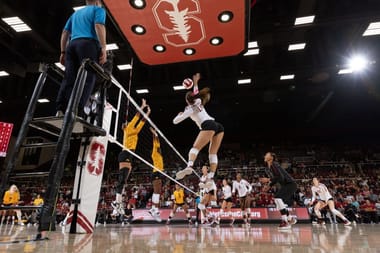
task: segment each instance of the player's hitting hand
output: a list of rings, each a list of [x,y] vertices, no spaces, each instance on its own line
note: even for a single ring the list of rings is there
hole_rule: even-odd
[[[200,73],[197,73],[193,75],[193,82],[195,83],[199,81],[201,77]]]

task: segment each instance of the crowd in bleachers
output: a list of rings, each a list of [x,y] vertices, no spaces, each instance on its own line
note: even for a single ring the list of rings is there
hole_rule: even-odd
[[[277,154],[279,163],[297,180],[298,190],[294,197],[293,207],[308,207],[311,197],[311,179],[316,176],[328,187],[335,199],[336,207],[358,222],[378,223],[380,211],[380,185],[379,181],[380,173],[380,150],[376,148],[366,149],[354,147],[346,147],[304,146],[290,145],[292,146],[270,147]],[[244,179],[248,180],[252,185],[253,189],[251,193],[252,200],[251,207],[274,207],[273,194],[274,188],[268,192],[262,192],[262,186],[258,179],[265,171],[262,159],[263,154],[252,150],[245,151],[221,150],[219,157],[219,167],[216,182],[218,189],[216,193],[218,201],[212,205],[218,207],[223,199],[221,188],[222,179],[226,178],[230,182],[235,179],[236,172],[242,173]],[[125,203],[129,203],[134,208],[150,208],[152,191],[151,178],[151,168],[140,168],[134,171],[125,189],[124,198]],[[110,169],[105,171],[102,187],[100,194],[98,211],[104,214],[110,214],[112,210],[111,203],[115,195],[115,187],[117,179],[117,171]],[[65,177],[61,185],[57,207],[57,221],[62,221],[69,209],[74,182],[72,174]],[[44,193],[46,183],[45,178],[37,180],[31,180],[27,182],[19,182],[21,197],[26,204],[31,203],[38,193]],[[164,178],[164,182],[161,194],[161,208],[171,208],[173,203],[172,196],[174,185],[171,181]],[[197,193],[199,180],[196,176],[190,176],[182,182],[193,191]],[[194,197],[188,191],[187,200],[191,207],[195,206]],[[166,168],[166,172],[173,176],[177,168]],[[239,199],[234,197],[234,206],[239,208]],[[264,147],[258,147],[254,150],[264,150]]]

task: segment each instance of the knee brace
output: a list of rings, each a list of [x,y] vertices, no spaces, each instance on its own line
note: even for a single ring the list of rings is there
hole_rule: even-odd
[[[218,158],[216,154],[209,154],[209,161],[210,165],[213,164],[218,164]]]
[[[205,205],[200,203],[198,204],[198,208],[202,211],[206,209]]]
[[[278,198],[275,198],[274,201],[276,205],[277,209],[281,210],[286,208],[286,207],[282,199]]]

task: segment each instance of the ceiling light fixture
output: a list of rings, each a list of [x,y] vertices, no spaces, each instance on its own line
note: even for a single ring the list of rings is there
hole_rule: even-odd
[[[191,48],[187,48],[183,50],[183,51],[185,55],[190,55],[188,56],[193,55],[195,54],[195,49]]]
[[[120,70],[128,70],[132,69],[132,68],[131,64],[124,64],[120,65],[117,65],[117,68]]]
[[[348,74],[353,73],[353,70],[351,69],[342,69],[340,70],[339,70],[338,74],[340,75],[344,74]]]
[[[153,47],[154,51],[159,52],[160,52],[160,53],[165,51],[166,50],[165,46],[158,44]]]
[[[354,56],[349,60],[348,65],[349,69],[350,69],[354,72],[358,72],[362,71],[367,68],[367,67],[369,63],[367,59],[363,56],[359,55],[355,55],[357,56]]]
[[[129,3],[130,1],[130,5],[136,9],[144,9],[146,5],[146,2],[143,0],[130,0]]]
[[[373,22],[371,23],[370,23],[368,27],[364,33],[363,32],[363,36],[367,36],[380,35],[380,22]]]
[[[5,71],[0,71],[0,77],[7,76],[9,76],[9,73]]]
[[[315,15],[313,15],[309,16],[299,17],[295,19],[295,23],[294,24],[295,26],[300,25],[313,23],[315,18]]]
[[[173,86],[173,90],[177,91],[178,90],[183,90],[186,88],[182,85],[176,85],[178,86]]]
[[[138,94],[144,94],[149,93],[149,90],[147,89],[137,89],[136,92]]]
[[[233,13],[230,11],[224,11],[219,14],[218,19],[220,22],[225,23],[230,22],[233,18]]]
[[[254,48],[258,48],[258,44],[257,41],[250,41],[252,42],[248,42],[248,47],[249,49]]]
[[[259,48],[254,48],[256,49],[248,49],[248,50],[244,55],[244,56],[257,55],[258,55],[260,51]]]
[[[300,43],[296,44],[290,44],[288,48],[288,51],[303,50],[305,48],[306,44],[307,43]]]
[[[119,49],[118,45],[115,43],[109,43],[111,44],[106,44],[106,50],[108,51],[112,50],[116,50]]]
[[[280,80],[289,80],[294,79],[295,75],[293,74],[289,74],[291,75],[282,75],[280,76]]]
[[[140,35],[141,35],[145,34],[146,30],[143,26],[139,25],[133,25],[131,28],[134,33]]]
[[[49,103],[50,101],[50,100],[46,98],[42,98],[37,100],[39,104],[40,103]]]
[[[217,46],[223,43],[223,39],[220,37],[214,37],[210,39],[210,44],[216,46]]]
[[[82,6],[77,6],[73,7],[73,10],[76,11],[82,9],[86,7],[86,5],[80,5]]]
[[[21,32],[30,31],[32,30],[27,24],[18,17],[16,15],[15,17],[3,18],[1,19],[13,29],[17,32]]]
[[[238,84],[250,84],[251,83],[251,79],[249,78],[245,79],[240,79],[238,80]]]

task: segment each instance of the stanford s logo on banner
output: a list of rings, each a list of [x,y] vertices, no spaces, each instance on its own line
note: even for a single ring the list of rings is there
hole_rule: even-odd
[[[91,144],[88,157],[87,166],[86,166],[89,173],[97,176],[101,174],[103,170],[106,151],[104,145],[101,143],[95,141],[91,143]]]
[[[194,45],[199,44],[206,36],[203,21],[195,15],[201,13],[199,1],[197,0],[158,0],[153,7],[152,11],[158,26],[164,31],[163,36],[166,43],[176,47]]]

